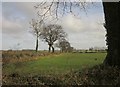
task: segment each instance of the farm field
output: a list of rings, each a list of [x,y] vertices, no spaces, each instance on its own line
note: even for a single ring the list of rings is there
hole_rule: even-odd
[[[50,85],[91,85],[111,85],[119,84],[120,72],[119,68],[107,67],[105,67],[102,63],[106,55],[106,53],[61,53],[51,54],[45,53],[44,56],[39,56],[40,54],[34,57],[33,55],[31,58],[27,58],[28,53],[24,52],[26,53],[21,53],[24,54],[23,58],[15,57],[19,55],[17,52],[16,54],[12,61],[5,61],[3,64],[2,75],[2,84],[5,85],[45,85],[43,86]],[[31,53],[29,56],[30,56],[33,54]],[[28,59],[26,59],[24,60],[24,57]],[[12,62],[13,60],[14,60],[16,61]],[[20,60],[22,59],[22,61]]]
[[[102,63],[106,55],[106,53],[61,53],[63,54],[51,55],[46,56],[39,58],[38,58],[35,60],[19,62],[10,63],[4,64],[3,69],[3,74],[8,75],[14,73],[18,73],[19,75],[23,75],[27,76],[28,75],[41,75],[39,74],[43,75],[50,74],[56,75],[54,74],[62,74],[72,71],[81,70],[87,68],[89,68],[93,66],[98,65]]]

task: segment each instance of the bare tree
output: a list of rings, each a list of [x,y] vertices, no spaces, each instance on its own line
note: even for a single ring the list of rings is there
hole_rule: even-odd
[[[51,16],[54,18],[52,19],[58,19],[62,17],[64,15],[70,13],[74,15],[74,16],[78,16],[80,12],[75,10],[76,9],[80,10],[84,10],[85,13],[86,11],[86,7],[87,3],[82,1],[81,3],[81,0],[74,0],[74,3],[73,0],[68,0],[70,1],[64,0],[54,0],[56,1],[52,0],[51,2],[44,1],[40,3],[35,6],[34,7],[40,11],[37,12],[38,16],[43,17],[45,19]]]
[[[42,28],[44,24],[43,20],[38,20],[32,19],[32,21],[30,23],[32,29],[31,33],[32,31],[32,34],[36,36],[36,53],[38,50],[38,39],[40,36]]]
[[[63,30],[61,26],[59,25],[58,25],[51,24],[47,26],[43,28],[43,29],[41,33],[40,38],[41,38],[46,42],[48,43],[49,47],[49,53],[51,50],[52,47],[52,52],[54,52],[54,47],[53,46],[54,42],[62,38],[65,38],[67,35]]]

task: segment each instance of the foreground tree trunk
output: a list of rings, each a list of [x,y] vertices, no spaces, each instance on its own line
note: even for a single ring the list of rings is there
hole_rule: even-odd
[[[106,59],[105,58],[104,63],[105,65],[116,66],[120,67],[120,2],[103,2],[103,5],[105,17],[105,23],[106,21],[105,26],[107,32],[107,36],[106,34],[107,39],[106,42],[107,40],[108,49]]]

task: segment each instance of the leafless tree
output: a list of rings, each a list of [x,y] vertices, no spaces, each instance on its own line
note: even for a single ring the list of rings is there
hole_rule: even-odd
[[[82,1],[81,3],[81,0],[73,0],[75,1],[71,0],[53,0],[50,2],[44,1],[40,3],[35,6],[34,6],[37,10],[38,8],[38,13],[37,11],[38,16],[45,18],[49,18],[50,16],[54,19],[58,19],[62,17],[64,15],[70,13],[76,16],[78,16],[80,12],[75,10],[75,9],[80,10],[84,10],[85,13],[86,11],[87,4],[85,0],[83,3],[83,0]]]
[[[51,24],[49,25],[44,27],[41,33],[40,38],[41,38],[46,42],[48,43],[49,47],[49,51],[50,53],[52,47],[52,52],[54,52],[54,47],[53,46],[54,42],[62,38],[65,38],[67,35],[63,30],[61,26],[56,24],[57,25],[53,24]]]
[[[38,40],[40,36],[41,32],[42,29],[44,24],[43,20],[38,20],[32,19],[32,21],[30,23],[32,29],[31,33],[36,36],[36,53],[38,50]]]

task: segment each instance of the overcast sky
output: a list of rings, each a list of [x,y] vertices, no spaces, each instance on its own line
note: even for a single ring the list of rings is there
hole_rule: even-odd
[[[35,36],[33,36],[30,32],[31,29],[29,28],[30,26],[29,22],[34,18],[37,18],[36,11],[36,10],[32,7],[36,5],[36,3],[30,2],[3,2],[2,5],[2,49],[35,49]],[[87,15],[85,11],[81,10],[81,15],[80,13],[79,18],[72,15],[73,14],[68,14],[61,18],[58,22],[68,34],[68,39],[71,44],[74,48],[81,49],[86,49],[90,47],[104,47],[106,46],[105,37],[106,32],[102,24],[104,23],[104,17],[102,5],[100,2],[97,2],[89,7],[88,9],[87,7]],[[47,43],[43,42],[40,39],[39,44],[39,49],[41,50],[48,49]],[[1,20],[1,16],[0,14],[0,18]],[[0,8],[1,10],[1,6]]]

